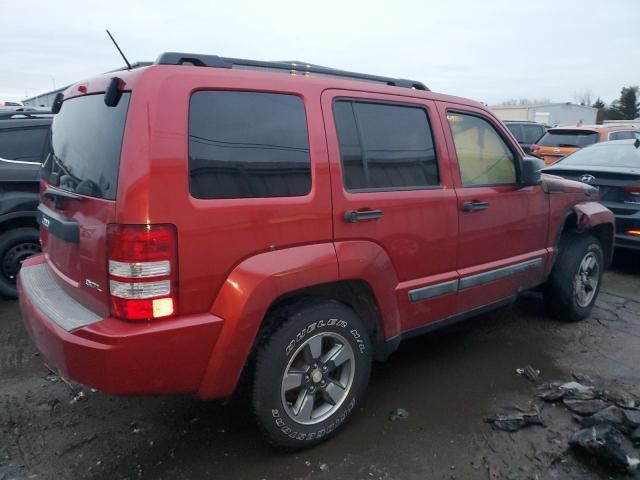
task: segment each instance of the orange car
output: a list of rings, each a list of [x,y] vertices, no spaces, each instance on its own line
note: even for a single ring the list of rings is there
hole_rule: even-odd
[[[551,128],[542,136],[538,142],[530,147],[531,154],[540,158],[548,165],[554,163],[561,158],[582,148],[595,143],[611,140],[616,140],[640,138],[640,130],[630,125],[582,125],[578,126],[566,126]]]

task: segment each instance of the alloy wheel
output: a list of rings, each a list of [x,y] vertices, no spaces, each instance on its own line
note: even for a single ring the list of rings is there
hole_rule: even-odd
[[[302,424],[311,425],[321,422],[329,417],[338,410],[349,394],[355,375],[355,361],[353,347],[342,335],[332,332],[322,332],[312,336],[299,346],[292,356],[282,377],[281,390],[282,402],[285,410],[291,419]]]
[[[593,252],[587,252],[581,261],[577,272],[574,278],[574,297],[578,305],[583,308],[589,306],[596,294],[599,281],[600,281],[600,269],[597,258]]]

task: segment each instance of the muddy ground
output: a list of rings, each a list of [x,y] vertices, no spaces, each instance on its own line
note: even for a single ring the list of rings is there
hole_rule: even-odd
[[[505,405],[529,406],[535,400],[535,385],[513,372],[528,363],[541,370],[542,380],[569,378],[572,373],[587,375],[609,387],[640,395],[640,255],[617,255],[612,271],[608,272],[593,317],[579,324],[562,324],[545,317],[540,300],[532,293],[513,305],[428,336],[407,341],[386,363],[375,366],[367,398],[360,410],[337,438],[312,450],[294,454],[278,453],[262,443],[248,413],[240,408],[183,397],[118,398],[84,389],[86,398],[76,401],[70,387],[47,371],[20,323],[17,303],[0,300],[0,480],[29,478],[46,479],[289,479],[577,479],[640,478],[611,472],[568,450],[567,439],[578,427],[570,413],[560,406],[541,405],[546,427],[532,427],[513,433],[495,431],[483,419]],[[391,423],[388,413],[399,406],[409,411],[408,419]]]

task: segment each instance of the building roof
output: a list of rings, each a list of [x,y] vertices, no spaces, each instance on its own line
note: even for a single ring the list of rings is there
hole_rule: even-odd
[[[591,130],[595,131],[600,130],[610,131],[623,130],[634,130],[633,126],[628,125],[612,124],[608,124],[600,125],[602,124],[593,125],[583,124],[574,126],[568,125],[564,125],[551,128],[550,130],[554,131],[561,130]]]
[[[22,103],[31,101],[44,96],[50,95],[54,95],[58,93],[63,92],[67,89],[74,84],[70,84],[58,89],[39,94],[22,100]],[[150,65],[153,62],[143,62],[139,61],[134,63],[131,65],[132,69],[138,68]],[[118,68],[104,73],[116,72],[120,71],[127,70],[126,66],[121,68]]]
[[[555,103],[547,103],[533,104],[511,105],[496,105],[488,107],[493,110],[502,109],[525,109],[546,107],[553,106],[568,106],[581,108],[593,110],[597,110],[596,108],[588,106],[576,104],[571,102],[559,102]]]

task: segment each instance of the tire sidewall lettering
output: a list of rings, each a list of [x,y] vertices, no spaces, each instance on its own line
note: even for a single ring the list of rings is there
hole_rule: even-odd
[[[285,348],[285,356],[288,358],[298,345],[318,330],[327,327],[334,327],[346,330],[349,326],[347,321],[331,318],[330,319],[313,322],[307,326],[299,330],[296,334],[287,344]],[[360,353],[364,354],[366,350],[366,345],[362,338],[362,334],[356,329],[350,329],[349,333],[355,341],[356,344]]]
[[[298,431],[288,425],[286,421],[284,420],[285,416],[281,415],[278,409],[272,409],[271,411],[274,422],[279,431],[284,435],[290,438],[302,441],[310,441],[319,439],[329,434],[339,427],[347,418],[355,406],[356,402],[356,399],[354,395],[343,410],[328,426],[324,426],[318,430],[307,432]]]

